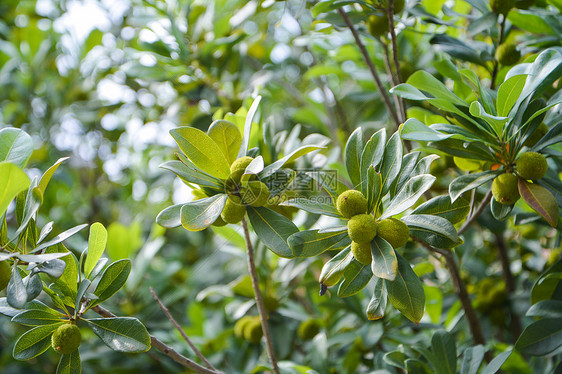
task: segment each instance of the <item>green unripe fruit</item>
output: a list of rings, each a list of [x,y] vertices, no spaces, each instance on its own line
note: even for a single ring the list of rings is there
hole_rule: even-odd
[[[270,192],[267,186],[263,182],[259,181],[249,181],[246,186],[241,189],[241,194],[243,202],[246,204],[257,207],[262,206],[266,204],[270,196]]]
[[[520,198],[520,194],[518,188],[518,178],[514,174],[508,173],[503,174],[495,178],[492,184],[492,193],[495,200],[502,204],[508,205],[512,205]]]
[[[246,168],[253,160],[253,158],[249,156],[244,156],[234,161],[230,168],[230,177],[235,183],[239,183],[241,178],[244,173]]]
[[[360,263],[364,265],[368,265],[372,263],[372,258],[371,247],[370,242],[364,243],[360,243],[352,242],[351,247],[351,251],[355,259]]]
[[[515,5],[515,0],[490,0],[490,6],[493,12],[497,14],[501,14],[506,15]]]
[[[306,341],[313,339],[320,331],[321,325],[318,320],[313,319],[305,321],[300,324],[297,330],[298,335],[301,340]]]
[[[0,261],[0,291],[5,289],[7,286],[10,280],[11,276],[11,268],[8,262],[6,261]]]
[[[336,203],[337,210],[346,218],[351,218],[356,215],[361,214],[365,214],[367,211],[367,200],[360,191],[354,190],[347,190],[338,196]]]
[[[348,222],[348,233],[350,238],[353,242],[360,243],[368,243],[373,240],[377,233],[377,225],[375,220],[373,216],[368,214],[359,214],[352,217]]]
[[[247,325],[252,322],[255,321],[255,317],[249,316],[245,316],[243,317],[237,321],[234,327],[234,335],[240,338],[244,338],[244,331]]]
[[[278,300],[274,297],[269,295],[264,295],[263,298],[264,305],[267,311],[272,312],[278,309],[280,305]]]
[[[378,15],[373,15],[368,18],[367,24],[369,32],[374,36],[377,37],[383,36],[389,32],[389,21],[387,15],[376,16]]]
[[[546,159],[542,154],[535,152],[526,152],[521,155],[516,161],[516,165],[517,171],[520,177],[526,180],[537,180],[543,178],[546,173],[548,169],[548,165]]]
[[[540,139],[542,139],[549,129],[547,125],[544,122],[540,124],[526,140],[524,143],[524,145],[530,148],[536,145]]]
[[[234,195],[229,195],[226,202],[225,206],[221,214],[221,218],[227,223],[236,224],[242,220],[246,212],[246,206],[242,202],[241,197]]]
[[[393,218],[388,218],[390,219],[385,219],[379,222],[377,226],[377,235],[381,237],[391,244],[393,248],[397,248],[401,247],[405,245],[409,239],[409,229],[407,225],[401,221],[397,219]]]
[[[510,66],[516,64],[520,60],[521,56],[520,52],[517,49],[516,44],[502,44],[497,47],[495,55],[496,60],[503,66]]]
[[[79,328],[74,324],[65,324],[58,327],[53,334],[51,338],[52,346],[54,350],[61,354],[70,354],[77,350],[80,345],[81,341],[81,333]]]
[[[260,321],[259,319],[255,319],[251,321],[244,327],[244,339],[252,343],[259,343],[262,337],[263,337],[263,333]]]
[[[227,222],[224,221],[221,216],[219,216],[212,225],[213,226],[217,227],[221,227],[227,225]]]

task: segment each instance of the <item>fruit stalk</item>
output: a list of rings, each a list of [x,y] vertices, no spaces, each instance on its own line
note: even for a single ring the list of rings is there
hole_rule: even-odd
[[[246,241],[248,262],[248,267],[251,279],[262,328],[270,361],[271,362],[274,374],[280,374],[280,373],[277,361],[273,348],[272,340],[267,321],[265,307],[260,288],[254,258],[254,251],[249,232],[248,226],[246,220],[242,219],[242,224]]]

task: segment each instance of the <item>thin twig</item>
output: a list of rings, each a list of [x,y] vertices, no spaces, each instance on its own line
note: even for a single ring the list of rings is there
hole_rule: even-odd
[[[167,356],[171,358],[176,362],[181,365],[198,373],[205,374],[223,374],[223,372],[206,368],[207,367],[202,366],[182,355],[176,351],[171,347],[167,345],[155,337],[151,335],[151,346],[157,349]],[[117,316],[99,305],[97,305],[90,309],[105,318],[113,318],[117,317]]]
[[[479,216],[484,210],[489,203],[492,195],[492,191],[490,190],[489,190],[482,200],[479,207],[478,208],[464,223],[458,231],[459,236],[460,235],[465,232],[468,228]]]
[[[383,101],[391,117],[395,124],[397,129],[400,125],[400,121],[392,105],[389,97],[380,79],[372,60],[371,59],[354,26],[347,14],[343,9],[344,8],[339,8],[338,11],[341,16],[351,32],[370,71],[375,81],[375,83],[383,99]]]
[[[398,57],[398,48],[396,38],[394,19],[394,0],[388,0],[388,9],[389,29],[391,38],[391,42],[393,58],[396,73],[397,81],[396,85],[402,83],[402,79],[400,69]],[[406,119],[405,103],[403,99],[398,98],[399,106],[400,122],[404,122]]]
[[[216,371],[217,370],[204,356],[192,342],[187,335],[183,329],[170,313],[168,309],[159,298],[156,293],[152,287],[150,287],[150,291],[154,298],[158,303],[163,312],[180,333],[184,339],[188,344],[194,352],[205,364],[209,368]]]
[[[382,47],[385,58],[384,60],[387,73],[391,79],[392,85],[395,86],[399,84],[399,78],[395,74],[393,70],[389,52],[388,45],[379,38],[377,38],[380,43]],[[400,98],[396,95],[392,95],[395,107],[397,112],[401,113],[402,110]],[[401,122],[405,121],[401,117]]]
[[[260,288],[259,287],[259,282],[255,265],[254,256],[254,252],[247,223],[245,219],[242,219],[242,224],[246,241],[248,261],[248,267],[250,275],[255,296],[255,300],[257,305],[261,324],[270,361],[271,362],[274,374],[279,374],[280,372],[273,348],[272,340],[267,321],[266,312]]]

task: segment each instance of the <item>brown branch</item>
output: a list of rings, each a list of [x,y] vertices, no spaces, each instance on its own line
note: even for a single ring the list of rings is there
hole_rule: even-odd
[[[388,10],[389,28],[391,39],[392,52],[393,56],[393,60],[395,68],[397,80],[397,84],[402,83],[402,79],[400,71],[398,56],[398,48],[396,38],[394,19],[394,0],[388,0]],[[398,101],[399,105],[400,123],[404,122],[406,119],[405,103],[403,99],[399,97]]]
[[[392,105],[389,97],[380,79],[372,60],[371,59],[354,26],[347,14],[342,7],[337,10],[350,30],[361,53],[375,81],[375,83],[383,99],[383,101],[391,117],[395,124],[397,129],[400,125],[400,121]]]
[[[194,352],[205,364],[208,368],[216,371],[217,370],[203,355],[192,342],[187,335],[183,329],[170,313],[168,309],[159,298],[156,293],[152,287],[150,287],[150,291],[154,298],[158,303],[163,312],[180,333],[184,339]]]
[[[267,321],[267,317],[265,308],[260,288],[259,287],[259,282],[254,259],[254,251],[247,223],[244,217],[241,222],[243,227],[247,247],[248,267],[251,279],[261,324],[266,344],[268,354],[273,370],[274,374],[280,374],[279,369],[273,348],[272,340]]]
[[[192,370],[197,373],[206,374],[223,374],[221,371],[213,370],[200,365],[177,352],[171,347],[167,345],[155,337],[151,335],[151,346],[157,349],[167,356],[169,357],[179,364],[187,368]],[[113,318],[117,317],[117,316],[99,305],[97,305],[90,309],[105,318]]]
[[[458,235],[460,235],[465,232],[468,228],[479,216],[484,210],[489,203],[492,196],[492,192],[493,191],[489,190],[482,200],[479,207],[478,208],[464,223],[460,228],[458,231]]]
[[[376,39],[380,42],[382,47],[385,59],[384,60],[387,73],[391,79],[392,85],[395,86],[399,84],[399,78],[395,74],[393,70],[392,65],[390,58],[390,54],[388,50],[388,45],[379,38]],[[400,98],[396,95],[392,95],[395,107],[397,112],[401,113],[402,108]],[[405,121],[401,117],[401,122]]]

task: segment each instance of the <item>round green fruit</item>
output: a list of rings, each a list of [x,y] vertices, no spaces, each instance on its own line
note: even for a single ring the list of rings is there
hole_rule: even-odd
[[[526,152],[521,155],[516,161],[516,165],[517,171],[520,177],[526,180],[538,180],[544,177],[548,169],[548,165],[546,159],[542,154],[535,152]]]
[[[234,161],[230,169],[230,178],[237,184],[240,182],[241,178],[245,171],[245,170],[249,164],[253,161],[253,158],[249,156],[244,156]]]
[[[547,125],[544,122],[540,124],[526,140],[523,145],[526,146],[530,148],[536,145],[540,139],[542,139],[549,129]]]
[[[240,338],[244,338],[244,331],[247,325],[251,323],[255,320],[255,317],[249,316],[244,316],[237,321],[234,327],[234,335]]]
[[[516,0],[490,0],[490,6],[493,12],[497,14],[501,14],[506,15],[515,5]]]
[[[257,317],[247,324],[244,328],[244,339],[252,343],[259,343],[262,337],[263,337],[263,333],[260,321]]]
[[[263,182],[259,181],[249,181],[246,186],[241,189],[241,194],[243,202],[246,204],[257,207],[262,206],[266,204],[270,196],[270,192],[267,186]]]
[[[368,265],[372,263],[372,258],[371,247],[370,242],[364,243],[360,243],[352,242],[351,247],[351,251],[355,259],[360,263],[364,265]]]
[[[388,218],[390,219],[385,219],[379,222],[377,226],[377,235],[381,237],[391,244],[393,248],[397,248],[401,247],[405,245],[409,239],[410,235],[408,226],[400,220],[393,218]]]
[[[336,203],[337,210],[346,218],[351,218],[356,215],[361,214],[365,214],[367,211],[367,200],[360,191],[354,190],[347,190],[338,196]]]
[[[223,222],[234,224],[240,222],[243,218],[246,212],[246,206],[242,203],[242,199],[238,196],[234,195],[229,195],[226,202],[225,206],[221,214],[221,218],[225,221]]]
[[[516,64],[520,60],[521,56],[520,52],[517,49],[517,45],[509,43],[507,44],[502,44],[497,47],[495,55],[496,60],[503,66],[510,66]]]
[[[385,35],[389,32],[389,21],[387,15],[376,16],[378,15],[371,15],[367,21],[368,29],[372,36],[379,37]]]
[[[8,262],[6,261],[0,261],[0,291],[5,289],[7,286],[10,280],[11,276],[11,268]]]
[[[514,174],[508,173],[504,173],[495,178],[492,184],[492,193],[495,200],[502,204],[508,205],[512,205],[520,198],[520,194],[518,188],[518,178]]]
[[[348,229],[348,233],[350,238],[353,242],[360,243],[368,243],[373,240],[377,233],[377,225],[373,216],[368,214],[359,214],[354,216],[349,220],[347,225]]]
[[[305,321],[300,324],[297,330],[297,334],[301,340],[306,341],[313,339],[319,332],[321,328],[321,325],[319,321],[314,319],[309,320]]]
[[[219,216],[212,225],[213,226],[217,227],[221,227],[227,225],[227,222],[224,221],[221,216]]]
[[[52,348],[60,354],[70,354],[77,350],[80,345],[81,341],[81,333],[79,328],[74,324],[65,324],[58,327],[53,334],[51,338]]]

